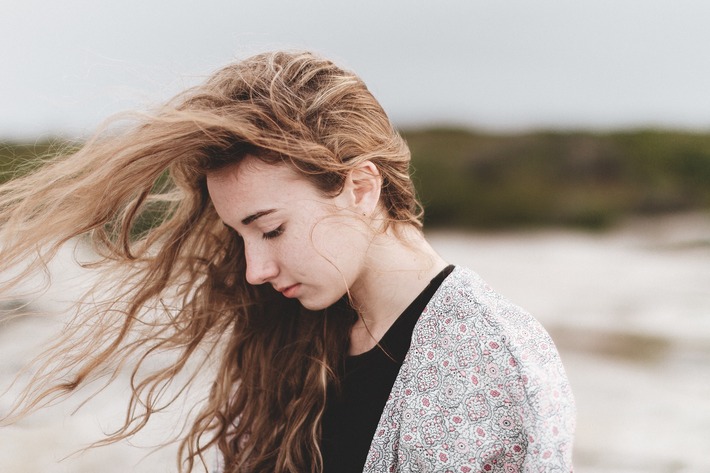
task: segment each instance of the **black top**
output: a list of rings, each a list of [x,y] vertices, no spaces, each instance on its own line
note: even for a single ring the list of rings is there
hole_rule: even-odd
[[[322,422],[321,451],[324,463],[324,473],[362,473],[371,442],[374,436],[380,417],[405,356],[409,349],[414,327],[426,305],[444,280],[454,270],[454,265],[449,265],[437,275],[397,319],[381,339],[379,345],[362,354],[346,357],[341,375],[341,390],[336,390],[332,385],[328,391],[325,410]]]

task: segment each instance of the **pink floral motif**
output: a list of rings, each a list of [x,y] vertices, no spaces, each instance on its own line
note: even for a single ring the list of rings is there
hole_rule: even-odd
[[[478,347],[470,340],[466,340],[466,342],[458,344],[455,351],[456,357],[456,361],[458,365],[464,367],[468,367],[477,362],[479,358]]]
[[[518,473],[520,470],[519,466],[511,463],[505,463],[503,468],[505,473]]]
[[[439,385],[438,372],[437,366],[433,365],[424,369],[417,374],[417,387],[419,392],[427,391],[436,387]]]
[[[421,432],[423,436],[424,442],[428,445],[433,445],[439,441],[446,438],[445,433],[444,427],[441,419],[437,418],[433,418],[426,421],[421,424]]]
[[[468,451],[469,451],[469,445],[467,441],[461,438],[460,438],[455,442],[454,446],[455,450],[460,453],[464,453]]]
[[[525,394],[524,388],[520,380],[510,380],[506,383],[505,388],[510,397],[512,401],[517,402],[524,400]]]
[[[488,376],[492,378],[496,378],[501,374],[499,366],[495,363],[489,363],[486,367],[485,371]]]
[[[498,424],[503,428],[507,430],[509,430],[513,428],[515,424],[514,423],[512,418],[508,417],[503,417],[499,420]]]
[[[467,412],[469,420],[475,421],[490,415],[490,410],[487,403],[485,396],[481,394],[475,394],[475,395],[466,399],[465,404],[467,408]]]

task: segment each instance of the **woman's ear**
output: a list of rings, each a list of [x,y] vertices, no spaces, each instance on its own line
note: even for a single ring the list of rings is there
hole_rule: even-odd
[[[344,191],[348,193],[352,204],[360,214],[371,216],[375,211],[379,202],[382,184],[382,179],[378,169],[371,161],[365,161],[350,171],[345,182]]]

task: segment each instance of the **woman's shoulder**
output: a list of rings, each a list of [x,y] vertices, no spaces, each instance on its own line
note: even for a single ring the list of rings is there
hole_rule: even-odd
[[[562,409],[574,412],[574,402],[568,380],[558,352],[551,337],[541,324],[525,310],[498,294],[476,273],[466,268],[457,267],[442,284],[422,315],[413,335],[413,340],[409,355],[412,366],[419,366],[431,360],[447,368],[445,372],[476,380],[469,389],[477,390],[488,384],[492,392],[503,378],[507,378],[506,385],[519,385],[526,393],[526,397],[530,395],[556,399],[566,406]],[[516,401],[529,402],[530,398],[519,397]]]
[[[497,334],[503,337],[513,336],[538,337],[545,338],[549,337],[538,321],[524,309],[500,295],[475,272],[462,266],[456,266],[436,292],[425,309],[421,319],[422,324],[435,324],[439,331],[463,334],[467,332],[471,335],[480,334]]]

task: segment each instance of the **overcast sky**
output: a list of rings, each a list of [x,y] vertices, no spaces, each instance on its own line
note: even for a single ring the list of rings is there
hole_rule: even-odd
[[[400,0],[250,0],[3,0],[0,15],[0,137],[29,137],[54,133],[85,135],[104,118],[117,111],[151,106],[198,82],[221,65],[258,51],[280,48],[315,50],[362,75],[397,125],[455,124],[497,130],[541,128],[602,128],[656,126],[710,130],[710,0]]]

